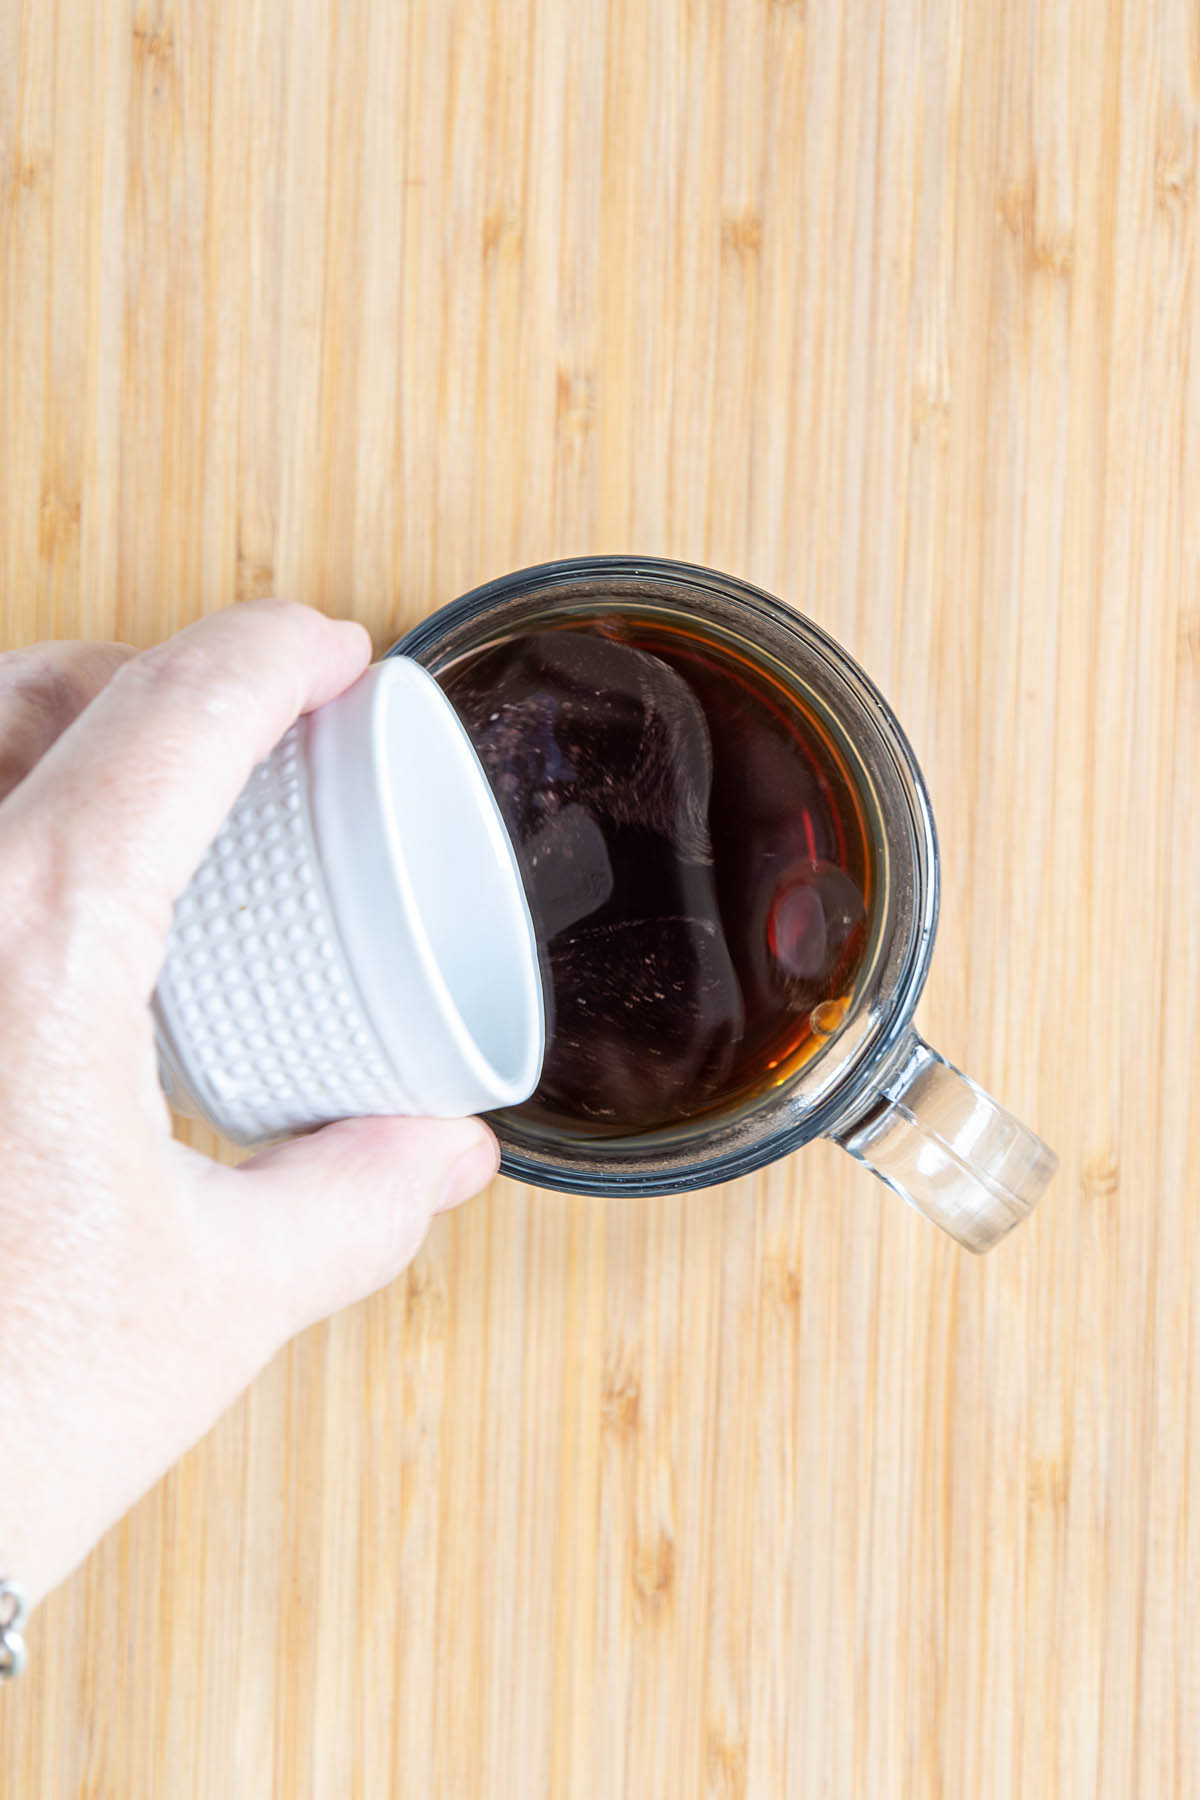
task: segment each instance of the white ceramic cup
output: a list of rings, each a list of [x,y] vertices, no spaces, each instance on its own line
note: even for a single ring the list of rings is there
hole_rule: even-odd
[[[177,906],[154,1006],[162,1077],[175,1110],[199,1112],[235,1143],[256,1144],[349,1116],[400,1114],[451,1117],[517,1104],[533,1093],[546,1047],[543,996],[533,924],[511,842],[481,765],[454,710],[432,677],[408,658],[394,657],[371,668],[347,693],[297,723],[253,775]]]

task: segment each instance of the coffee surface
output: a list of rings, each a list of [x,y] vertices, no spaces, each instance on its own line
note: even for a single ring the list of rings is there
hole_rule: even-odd
[[[487,770],[521,863],[547,976],[548,1044],[542,1082],[519,1116],[578,1135],[627,1136],[669,1126],[739,1101],[786,1073],[836,1027],[865,948],[870,875],[860,805],[827,734],[789,689],[718,641],[658,621],[607,612],[532,631],[468,654],[440,676]]]

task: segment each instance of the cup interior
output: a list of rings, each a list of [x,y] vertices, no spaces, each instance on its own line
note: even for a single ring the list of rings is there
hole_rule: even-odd
[[[420,686],[409,684],[402,701],[382,711],[378,727],[387,735],[386,750],[377,763],[387,774],[386,819],[404,875],[410,927],[419,943],[426,967],[445,988],[447,1027],[454,1022],[485,1087],[495,1095],[528,1093],[536,1082],[543,1049],[543,1017],[536,970],[528,945],[532,928],[513,854],[500,814],[480,777],[474,751],[435,686],[420,676]]]
[[[819,726],[855,798],[869,873],[865,946],[841,1016],[817,1042],[707,1111],[665,1127],[632,1133],[586,1130],[541,1117],[536,1105],[503,1109],[492,1116],[509,1174],[542,1185],[580,1192],[655,1193],[707,1186],[762,1165],[824,1131],[849,1112],[912,1014],[928,965],[936,921],[937,857],[931,808],[914,757],[886,702],[855,663],[826,634],[772,597],[711,571],[644,559],[602,558],[543,566],[496,581],[433,614],[395,647],[443,680],[484,647],[603,613],[695,629],[705,642],[752,669],[775,692],[790,697]]]

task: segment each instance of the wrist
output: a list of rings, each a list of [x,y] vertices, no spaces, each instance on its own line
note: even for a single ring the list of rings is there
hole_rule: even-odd
[[[26,1648],[21,1631],[27,1617],[28,1609],[24,1590],[16,1580],[5,1572],[5,1562],[0,1552],[0,1681],[15,1679],[22,1673],[26,1663]]]

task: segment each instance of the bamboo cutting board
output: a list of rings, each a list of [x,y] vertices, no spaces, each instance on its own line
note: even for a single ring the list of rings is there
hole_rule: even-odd
[[[297,1343],[36,1617],[29,1678],[0,1697],[0,1788],[16,1800],[337,1800],[353,1795],[637,1800],[793,1796],[1186,1796],[1200,1793],[1200,504],[1200,274],[1195,266],[1200,14],[1173,0],[347,0],[343,2],[0,0],[0,588],[4,641],[108,634],[146,645],[205,611],[270,590],[366,621],[379,644],[476,581],[553,555],[631,549],[714,564],[778,592],[840,637],[889,693],[925,763],[942,831],[946,903],[922,1021],[933,1041],[1045,1133],[1064,1158],[1057,1186],[1020,1237],[975,1263],[823,1144],[753,1180],[683,1200],[604,1205],[503,1184],[437,1228],[405,1280]]]

